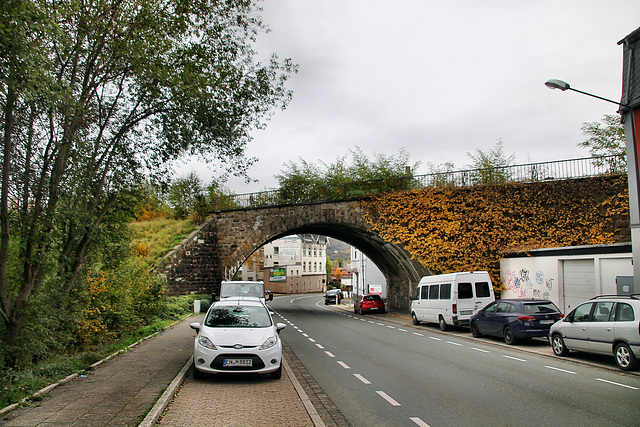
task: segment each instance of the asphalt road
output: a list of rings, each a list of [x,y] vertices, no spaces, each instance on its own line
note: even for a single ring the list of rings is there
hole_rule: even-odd
[[[444,334],[432,327],[405,325],[385,321],[383,316],[362,316],[326,305],[319,294],[276,298],[269,306],[289,325],[281,334],[307,369],[352,425],[357,426],[416,426],[504,425],[531,426],[640,425],[640,377],[542,354],[525,352],[487,340],[473,340],[469,334]]]

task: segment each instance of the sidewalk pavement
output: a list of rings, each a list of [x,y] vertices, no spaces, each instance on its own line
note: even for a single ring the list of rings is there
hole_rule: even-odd
[[[200,317],[189,317],[166,330],[135,345],[129,350],[98,365],[95,370],[79,376],[68,382],[42,393],[43,400],[24,406],[2,415],[0,422],[0,426],[19,426],[24,427],[61,425],[78,426],[136,426],[150,409],[192,357],[194,332],[188,325],[193,321],[198,321]]]

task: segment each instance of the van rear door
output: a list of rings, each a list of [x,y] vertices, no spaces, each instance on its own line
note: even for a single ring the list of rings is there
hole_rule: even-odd
[[[475,313],[476,309],[476,303],[474,294],[473,283],[466,281],[462,281],[457,283],[457,313],[460,318],[468,318]]]

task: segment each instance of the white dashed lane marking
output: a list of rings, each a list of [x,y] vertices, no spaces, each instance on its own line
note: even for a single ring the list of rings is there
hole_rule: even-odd
[[[378,394],[389,403],[393,406],[401,406],[401,404],[392,398],[383,391],[376,391],[377,395]]]
[[[501,357],[517,361],[523,362],[527,362],[527,360],[511,356],[505,355],[504,355]]]
[[[555,367],[549,366],[545,366],[545,368],[546,368],[561,372],[574,375],[577,375],[577,373],[572,371],[567,370]]]
[[[349,366],[345,363],[341,361],[337,361],[337,363],[343,367],[345,369],[351,369],[350,366]]]
[[[615,382],[603,379],[597,378],[594,379],[597,381],[603,382],[605,383],[622,387],[627,388],[634,390],[639,390],[638,388]]]
[[[426,423],[418,417],[410,417],[411,422],[412,421],[416,424],[421,427],[430,427],[429,424]]]
[[[369,381],[361,375],[359,374],[352,374],[363,383],[368,385],[372,383]]]

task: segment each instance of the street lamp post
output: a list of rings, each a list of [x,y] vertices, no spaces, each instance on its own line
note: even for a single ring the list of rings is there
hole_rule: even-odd
[[[621,107],[618,112],[621,114],[625,128],[629,196],[630,224],[632,245],[634,288],[634,292],[640,292],[640,216],[639,191],[638,187],[640,180],[638,176],[638,153],[637,149],[633,108],[630,105],[618,102],[586,92],[572,88],[569,84],[561,80],[551,79],[544,83],[549,89],[559,89],[563,91],[569,90],[612,103]]]

